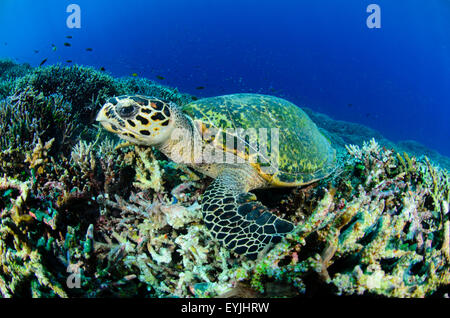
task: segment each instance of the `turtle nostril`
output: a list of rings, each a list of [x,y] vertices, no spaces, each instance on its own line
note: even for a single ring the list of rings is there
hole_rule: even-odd
[[[136,108],[133,106],[118,106],[117,109],[117,113],[122,117],[129,117],[133,116],[136,112]]]

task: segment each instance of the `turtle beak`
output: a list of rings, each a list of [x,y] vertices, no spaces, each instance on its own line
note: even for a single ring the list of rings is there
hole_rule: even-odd
[[[105,113],[105,107],[103,107],[99,112],[97,115],[96,120],[97,121],[108,131],[113,133],[117,133],[118,131],[117,129],[113,129],[112,124],[111,126],[111,121]]]
[[[108,119],[105,114],[105,108],[103,107],[99,112],[97,115],[96,120],[96,121],[100,121],[98,122],[102,123],[106,121],[108,121]]]

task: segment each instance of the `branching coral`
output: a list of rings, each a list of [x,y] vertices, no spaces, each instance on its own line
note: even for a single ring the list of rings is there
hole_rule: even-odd
[[[447,172],[425,157],[414,157],[410,153],[396,152],[386,140],[364,142],[362,146],[344,145],[345,141],[363,138],[350,136],[356,126],[339,136],[332,136],[345,125],[341,122],[329,136],[334,141],[339,141],[339,171],[326,179],[302,188],[286,189],[283,193],[270,189],[255,194],[262,197],[270,190],[268,207],[276,214],[287,218],[296,224],[295,230],[280,243],[271,247],[254,262],[243,259],[222,247],[213,239],[203,224],[199,201],[209,179],[201,179],[190,170],[168,161],[162,154],[150,148],[120,145],[112,137],[90,125],[100,103],[114,95],[140,93],[164,98],[182,105],[196,98],[139,77],[116,79],[90,68],[51,66],[9,73],[6,91],[15,93],[0,102],[0,216],[0,292],[2,297],[21,296],[47,297],[86,296],[212,297],[225,295],[292,296],[319,292],[336,295],[381,295],[391,297],[422,297],[438,294],[450,284],[450,222],[449,218],[450,178]],[[374,136],[373,132],[365,131],[366,136]]]
[[[20,77],[24,75],[31,70],[31,66],[28,64],[19,64],[10,59],[0,59],[0,79],[15,78]]]
[[[163,188],[163,183],[162,172],[158,162],[154,156],[151,148],[137,147],[135,149],[135,158],[136,162],[134,164],[136,168],[136,181],[132,184],[136,187],[142,190],[152,189],[156,192],[161,192]]]
[[[40,92],[46,97],[56,94],[64,97],[66,101],[73,105],[72,112],[80,114],[80,119],[82,124],[88,124],[92,122],[99,108],[109,97],[113,96],[136,93],[164,98],[182,105],[194,99],[189,95],[180,93],[175,89],[162,86],[146,79],[137,78],[124,78],[116,80],[111,76],[94,68],[76,65],[70,67],[58,65],[51,65],[51,66],[35,68],[35,69],[14,81],[14,91],[18,93],[30,88]]]
[[[43,175],[45,166],[48,162],[48,153],[55,139],[48,140],[44,145],[40,139],[35,145],[32,151],[26,154],[26,158],[24,162],[29,164],[29,168],[34,171],[36,175]]]
[[[448,214],[448,174],[431,166],[427,160],[420,162],[406,156],[399,156],[389,150],[384,150],[373,140],[361,147],[349,146],[348,150],[351,156],[348,161],[347,174],[333,180],[336,187],[342,187],[343,180],[350,180],[355,187],[349,196],[333,196],[333,190],[327,193],[309,218],[297,227],[296,234],[288,238],[287,242],[280,245],[269,253],[267,258],[258,263],[252,279],[252,285],[263,293],[264,290],[263,277],[284,281],[298,287],[301,292],[307,292],[305,280],[312,275],[324,280],[331,290],[339,294],[377,294],[393,297],[424,297],[430,295],[440,287],[450,284],[450,274],[448,258],[448,230],[444,216]],[[279,262],[284,260],[287,265],[280,266]],[[442,201],[447,208],[443,213]],[[311,243],[317,247],[311,249]]]
[[[19,293],[27,289],[31,292],[30,296],[37,297],[51,293],[63,297],[67,297],[67,295],[57,280],[43,264],[42,255],[38,248],[30,243],[30,238],[22,223],[25,222],[29,223],[31,219],[30,215],[24,214],[25,203],[28,199],[30,190],[30,184],[21,182],[16,180],[10,180],[3,178],[0,182],[0,190],[17,189],[19,193],[16,199],[12,199],[12,204],[3,208],[0,226],[0,262],[2,266],[0,268],[0,292],[3,297],[10,297]]]
[[[204,186],[188,181],[176,184],[171,182],[164,187],[141,187],[137,180],[130,195],[109,192],[107,187],[98,187],[91,195],[97,194],[96,205],[100,208],[99,216],[76,226],[68,226],[63,242],[49,238],[38,246],[59,246],[58,259],[67,266],[76,264],[82,283],[80,288],[67,291],[75,295],[86,294],[93,296],[143,294],[160,297],[207,297],[232,294],[246,286],[264,296],[274,295],[270,290],[276,286],[277,296],[311,293],[315,286],[332,294],[375,294],[393,297],[422,297],[430,295],[449,283],[448,173],[432,165],[426,158],[420,160],[379,147],[374,140],[360,147],[348,146],[349,153],[342,172],[318,184],[291,193],[285,202],[286,213],[297,225],[294,232],[256,261],[240,259],[218,244],[204,227],[197,199]],[[119,178],[114,161],[118,161],[122,167],[133,167],[137,170],[151,170],[151,163],[158,164],[159,174],[153,177],[160,180],[170,164],[155,157],[148,148],[117,148],[112,141],[81,142],[73,149],[72,162],[82,174],[96,180],[99,175],[107,173],[113,178]],[[34,208],[29,212],[37,221],[46,223],[52,230],[59,229],[44,216],[39,217]],[[12,295],[11,290],[4,288],[12,282],[3,275],[0,282],[4,295]],[[64,210],[67,204],[57,204],[54,208]],[[37,292],[45,286],[40,283],[33,289]],[[65,185],[58,185],[62,192],[68,194]],[[178,178],[185,173],[178,169]],[[153,176],[149,172],[145,180]],[[43,165],[50,165],[45,159]]]
[[[86,176],[95,171],[96,165],[96,159],[93,147],[94,147],[94,143],[88,142],[81,140],[78,144],[74,146],[71,154],[71,158],[74,165],[78,166],[81,170],[82,174]]]
[[[30,89],[27,89],[22,92],[8,98],[0,102],[0,149],[5,150],[18,149],[29,150],[34,142],[39,139],[46,141],[55,137],[56,143],[55,151],[66,151],[71,142],[71,138],[78,126],[76,120],[77,116],[71,113],[71,106],[59,95],[54,95],[46,97]]]
[[[233,276],[232,266],[228,264],[229,252],[217,244],[210,236],[207,230],[201,223],[201,211],[198,203],[188,206],[177,204],[169,204],[167,200],[153,202],[145,198],[143,192],[130,197],[128,202],[117,196],[114,201],[107,199],[101,199],[107,207],[121,210],[121,219],[111,230],[112,238],[108,241],[116,240],[124,253],[122,257],[123,261],[122,275],[126,276],[132,273],[138,273],[136,278],[150,287],[155,296],[172,296],[189,297],[201,291],[195,289],[206,282],[210,286],[202,291],[212,295],[224,292],[229,286],[228,279]],[[141,220],[137,226],[132,226],[136,219]],[[217,271],[222,271],[221,275],[215,276]],[[111,245],[110,250],[114,251],[114,245]],[[115,268],[119,268],[116,263]]]
[[[28,64],[18,64],[13,61],[9,59],[0,59],[0,99],[5,98],[13,93],[16,78],[17,79],[31,71],[31,66]]]
[[[89,123],[95,115],[98,105],[92,105],[92,101],[96,101],[100,104],[105,102],[107,97],[120,93],[113,78],[103,72],[98,71],[93,68],[75,65],[70,67],[65,67],[58,65],[51,65],[51,66],[36,68],[31,72],[16,81],[15,86],[15,91],[20,92],[28,88],[31,88],[42,93],[45,97],[55,94],[62,96],[75,107],[72,112],[80,114],[82,123]]]

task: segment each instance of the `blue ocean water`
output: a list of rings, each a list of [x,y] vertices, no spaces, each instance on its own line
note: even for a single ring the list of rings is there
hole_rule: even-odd
[[[240,92],[259,92],[283,97],[295,103],[327,114],[333,118],[360,123],[376,129],[392,141],[414,139],[450,157],[450,0],[373,0],[369,1],[355,0],[338,1],[332,0],[300,1],[289,0],[127,0],[69,0],[0,0],[0,58],[7,57],[36,66],[46,59],[46,64],[61,63],[68,66],[67,59],[79,64],[103,67],[114,76],[128,76],[135,73],[200,97]],[[81,29],[69,29],[66,24],[66,7],[73,3],[81,7]],[[381,12],[381,28],[369,29],[365,23],[369,14],[365,9],[372,3],[379,5]]]

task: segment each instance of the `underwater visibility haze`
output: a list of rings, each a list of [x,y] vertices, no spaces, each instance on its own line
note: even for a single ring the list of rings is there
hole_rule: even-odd
[[[302,1],[274,0],[210,1],[204,0],[56,1],[0,0],[0,297],[288,297],[346,295],[397,297],[448,297],[450,280],[450,1],[441,0],[419,1]],[[276,149],[278,171],[267,171],[261,161],[250,162],[252,156],[209,136],[218,128],[275,128],[281,131]],[[204,150],[224,153],[247,160],[245,164],[194,163],[189,148],[196,143]],[[251,133],[241,139],[224,131],[243,143],[248,152],[261,137]],[[181,128],[183,141],[177,144],[174,135]]]

